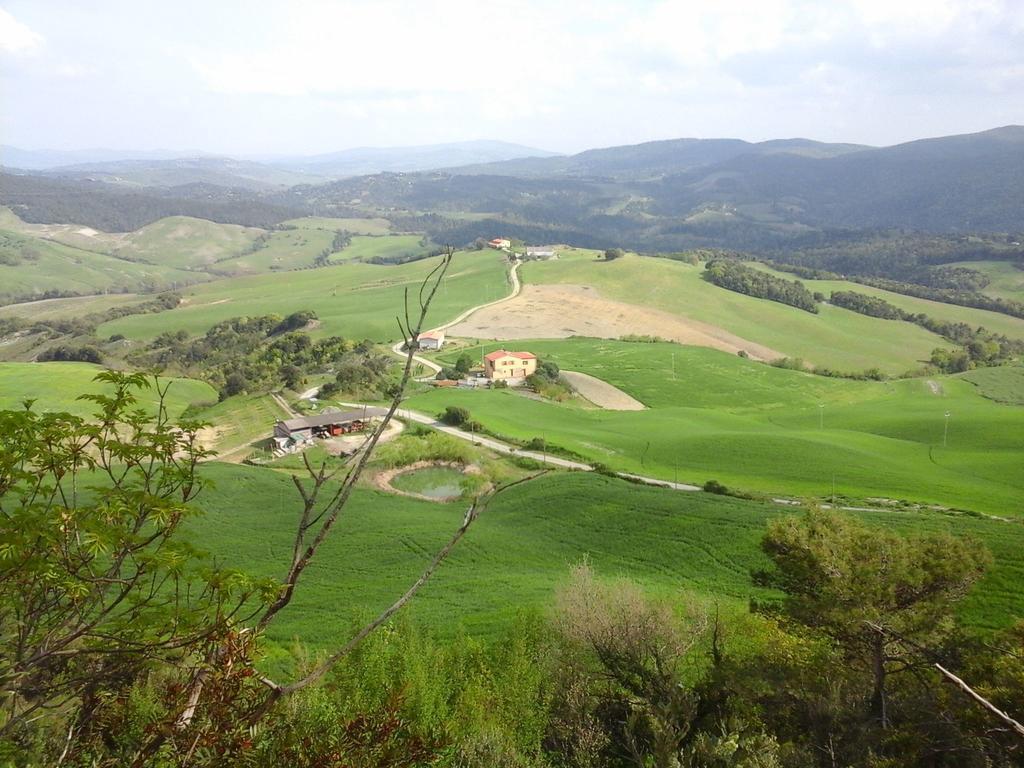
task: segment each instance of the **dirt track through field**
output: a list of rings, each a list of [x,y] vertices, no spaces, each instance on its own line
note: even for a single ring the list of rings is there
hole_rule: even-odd
[[[719,327],[666,312],[603,298],[593,287],[577,285],[531,285],[524,285],[520,294],[496,306],[483,307],[460,322],[447,328],[449,335],[482,339],[508,340],[535,338],[564,338],[582,336],[614,339],[631,334],[655,336],[682,344],[714,348],[733,353],[744,351],[753,359],[766,361],[783,357],[780,352],[737,336]]]
[[[604,409],[629,411],[644,410],[645,406],[641,402],[605,381],[584,373],[562,370],[562,374],[582,396],[594,404]]]

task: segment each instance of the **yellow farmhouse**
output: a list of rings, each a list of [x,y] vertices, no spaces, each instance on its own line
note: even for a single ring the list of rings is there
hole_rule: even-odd
[[[493,380],[523,379],[536,372],[537,359],[535,355],[523,351],[512,352],[504,350],[497,350],[484,357],[486,378]]]

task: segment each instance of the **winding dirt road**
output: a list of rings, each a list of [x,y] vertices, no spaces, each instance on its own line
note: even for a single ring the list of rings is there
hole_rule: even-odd
[[[476,312],[488,308],[513,300],[520,294],[522,287],[518,275],[518,269],[521,262],[516,261],[512,266],[509,272],[510,281],[513,287],[510,294],[497,300],[474,306],[466,310],[452,320],[442,325],[429,329],[430,332],[444,331],[462,322]],[[443,369],[440,365],[420,355],[414,355],[413,360],[432,371],[432,375],[420,378],[420,380],[430,380]],[[405,341],[400,341],[391,347],[394,354],[404,359],[407,353],[403,349]]]

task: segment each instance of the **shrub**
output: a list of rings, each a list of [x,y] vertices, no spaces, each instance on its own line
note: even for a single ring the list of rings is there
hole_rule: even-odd
[[[387,468],[402,467],[420,461],[444,461],[465,464],[471,463],[474,457],[473,450],[464,440],[442,433],[431,430],[424,435],[404,435],[399,439],[380,446],[375,454],[375,459]]]
[[[462,426],[471,421],[470,412],[465,408],[458,406],[447,406],[444,412],[439,415],[439,420],[444,423],[451,426]]]
[[[723,484],[713,479],[705,482],[703,486],[703,491],[709,493],[720,495],[729,495],[729,489]]]
[[[63,345],[47,349],[36,358],[41,362],[52,361],[71,361],[103,364],[103,356],[100,350],[90,344],[76,347]]]

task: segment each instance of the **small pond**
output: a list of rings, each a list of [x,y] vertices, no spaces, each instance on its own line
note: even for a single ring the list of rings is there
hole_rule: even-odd
[[[427,467],[397,474],[391,479],[390,484],[396,489],[410,493],[415,493],[432,498],[443,499],[461,496],[463,475],[459,470],[448,467]]]

